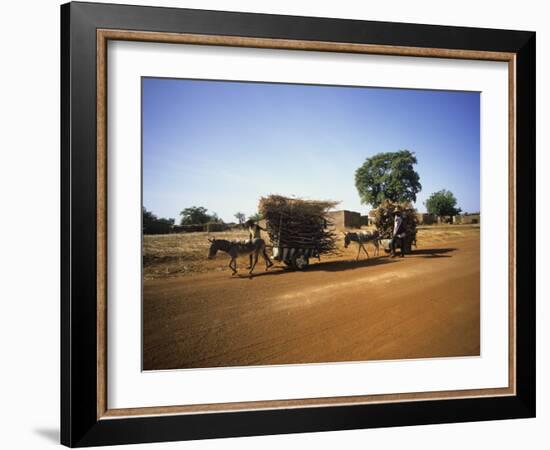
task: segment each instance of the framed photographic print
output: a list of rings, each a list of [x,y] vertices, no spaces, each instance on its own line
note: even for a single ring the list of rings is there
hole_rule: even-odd
[[[531,417],[535,416],[535,176],[535,33],[531,32],[70,2],[61,7],[62,100],[62,194],[61,441],[70,447]]]

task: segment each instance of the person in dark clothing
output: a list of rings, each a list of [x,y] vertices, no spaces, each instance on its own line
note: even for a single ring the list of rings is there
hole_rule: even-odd
[[[392,258],[396,256],[395,252],[397,243],[399,241],[401,250],[400,256],[404,258],[404,247],[405,229],[403,220],[400,212],[396,212],[394,218],[394,226],[390,245],[391,253]]]

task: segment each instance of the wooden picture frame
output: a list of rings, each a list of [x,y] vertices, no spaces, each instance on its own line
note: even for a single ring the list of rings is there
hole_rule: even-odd
[[[529,32],[359,21],[86,3],[69,3],[61,7],[61,143],[61,202],[62,206],[61,253],[61,442],[69,446],[84,446],[349,429],[360,428],[535,417],[535,247],[532,241],[535,231],[535,33]],[[509,243],[509,384],[508,388],[349,397],[333,397],[193,406],[179,405],[121,410],[111,409],[107,406],[106,321],[106,235],[107,124],[106,111],[106,45],[109,40],[120,40],[353,53],[506,61],[509,68]]]

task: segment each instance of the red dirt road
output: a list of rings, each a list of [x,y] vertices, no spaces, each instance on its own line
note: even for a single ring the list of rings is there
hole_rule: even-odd
[[[480,284],[479,235],[421,248],[404,258],[391,259],[385,256],[358,261],[340,260],[314,264],[302,272],[291,272],[278,267],[266,272],[259,266],[255,278],[240,277],[231,277],[229,270],[186,277],[144,281],[143,312],[144,370],[182,368],[284,364],[480,355],[480,317],[479,288]]]

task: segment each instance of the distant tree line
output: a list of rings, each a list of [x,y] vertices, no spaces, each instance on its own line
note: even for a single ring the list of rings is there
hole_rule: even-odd
[[[180,213],[181,218],[180,221],[180,225],[202,225],[210,223],[224,223],[222,219],[214,212],[209,214],[207,209],[201,206],[193,206],[183,209]]]
[[[143,234],[164,234],[169,233],[172,229],[175,223],[175,219],[171,218],[159,218],[154,214],[143,207],[142,210],[142,214]]]
[[[171,218],[162,218],[158,217],[152,212],[143,207],[142,212],[143,234],[165,234],[176,231],[222,231],[235,224],[233,223],[226,224],[215,212],[210,213],[205,207],[199,206],[193,206],[183,209],[180,213],[180,219],[179,226],[175,224],[175,219]],[[235,215],[239,225],[243,225],[246,220],[246,215],[238,211]],[[255,213],[247,218],[256,222],[262,219],[261,214]]]

